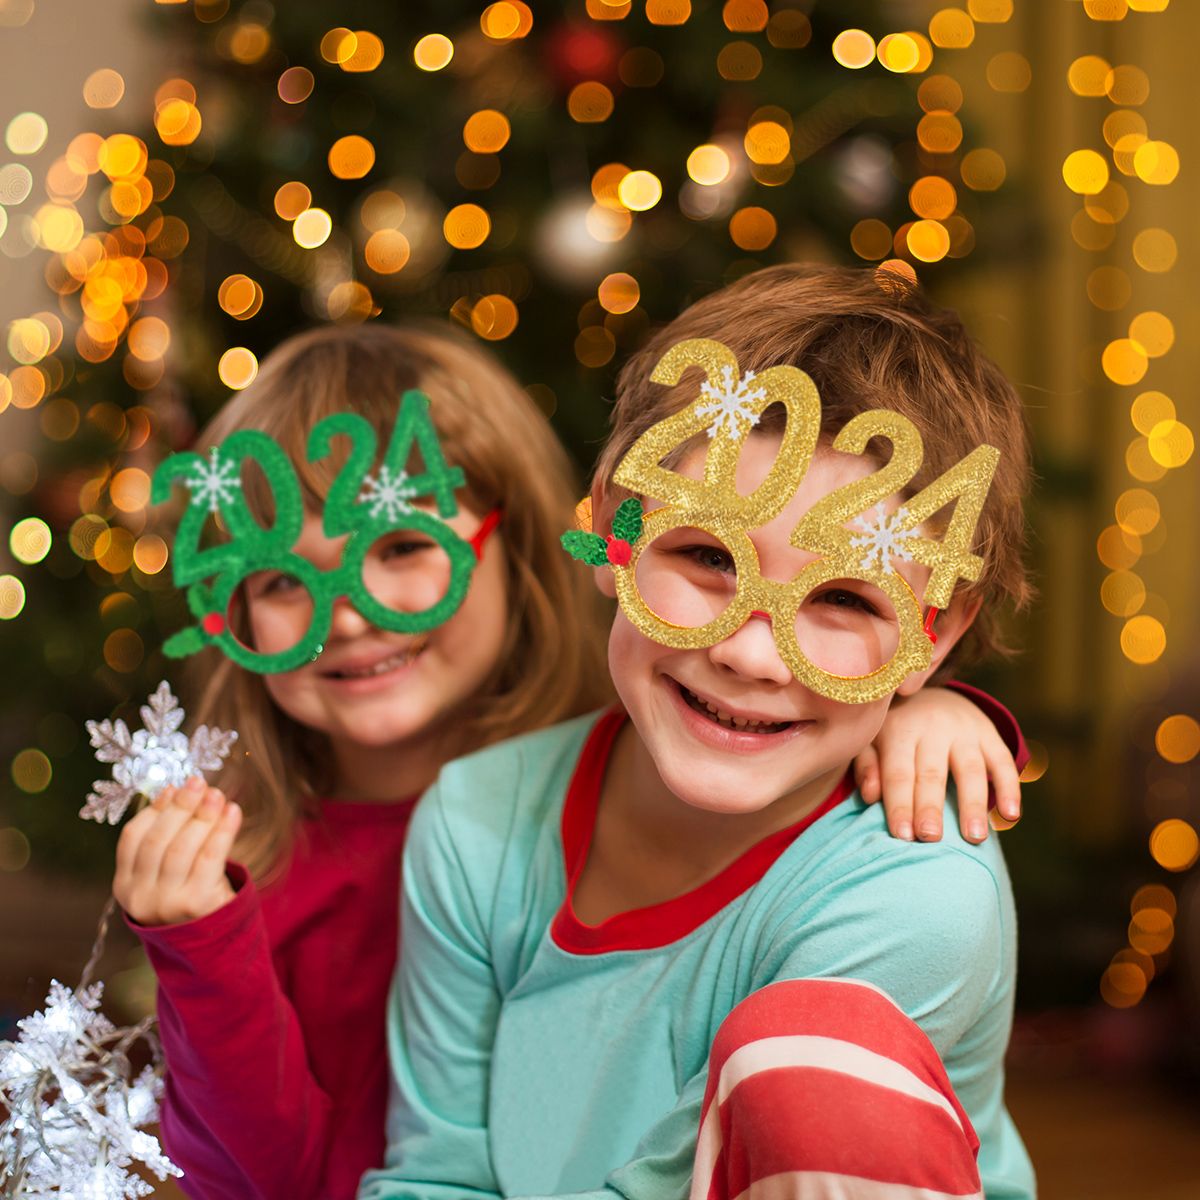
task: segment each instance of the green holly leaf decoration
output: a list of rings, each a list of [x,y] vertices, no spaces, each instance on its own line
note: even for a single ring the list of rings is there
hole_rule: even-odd
[[[166,656],[172,658],[183,658],[199,651],[207,645],[207,639],[199,629],[194,627],[190,627],[173,634],[163,645],[163,651]]]
[[[613,519],[612,530],[614,537],[633,545],[641,537],[643,518],[643,506],[637,498],[631,497],[624,500],[617,509]]]
[[[576,530],[571,530],[561,535],[560,541],[563,547],[573,558],[594,566],[601,566],[607,563],[607,547],[606,540],[598,534]]]

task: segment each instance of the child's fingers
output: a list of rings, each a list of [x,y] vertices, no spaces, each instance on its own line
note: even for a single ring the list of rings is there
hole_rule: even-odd
[[[882,801],[884,805],[888,827],[893,836],[905,840],[912,840],[914,835],[915,747],[909,743],[903,742],[886,746],[880,755],[879,775]]]
[[[218,819],[209,830],[208,835],[195,856],[189,878],[189,885],[197,889],[208,890],[221,881],[224,876],[227,862],[242,821],[242,811],[239,805],[231,802],[225,806]]]
[[[1020,778],[1012,755],[1008,748],[997,738],[998,745],[985,744],[982,748],[986,765],[996,799],[997,813],[1008,822],[1014,822],[1020,819],[1022,811]]]
[[[947,745],[926,738],[918,745],[915,770],[914,805],[914,824],[917,838],[923,841],[935,841],[941,839],[943,826],[943,815],[946,799],[949,753]]]
[[[867,745],[854,760],[854,771],[859,792],[865,803],[872,804],[880,800],[879,765],[878,753],[873,745]]]
[[[178,831],[190,820],[203,795],[203,780],[191,779],[183,788],[175,790],[167,806],[161,810],[149,809],[154,815],[154,819],[139,842],[132,866],[132,871],[137,880],[143,883],[157,880],[162,858]]]
[[[220,818],[225,806],[225,798],[219,790],[208,788],[204,793],[192,816],[176,833],[162,854],[158,875],[159,885],[164,894],[169,894],[183,887],[188,879],[198,853]]]
[[[982,842],[988,836],[988,775],[985,760],[978,748],[972,745],[969,750],[963,751],[952,748],[950,754],[950,768],[954,778],[957,796],[960,828],[964,838],[974,843]]]
[[[116,864],[113,887],[114,894],[120,904],[128,910],[130,898],[133,892],[134,876],[134,865],[141,841],[158,818],[158,810],[147,806],[127,821],[121,831],[116,850]]]

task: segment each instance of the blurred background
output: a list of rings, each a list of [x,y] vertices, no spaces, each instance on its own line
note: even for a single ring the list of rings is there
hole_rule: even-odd
[[[1021,656],[976,678],[1015,709],[1034,747],[1021,825],[1002,836],[1022,918],[1019,1014],[1010,1060],[1010,1102],[1049,1197],[1195,1197],[1200,1191],[1200,574],[1196,552],[1200,483],[1193,457],[1200,302],[1188,281],[1199,264],[1192,165],[1200,159],[1195,84],[1200,5],[1171,0],[631,0],[273,4],[267,1],[0,0],[0,326],[0,715],[0,1039],[41,1002],[50,978],[77,979],[110,881],[115,831],[75,818],[98,769],[82,728],[86,717],[128,717],[170,670],[158,647],[186,618],[171,585],[168,547],[148,523],[149,477],[290,332],[318,323],[440,316],[480,337],[513,368],[586,471],[602,436],[615,370],[650,330],[699,296],[763,264],[809,258],[901,270],[953,308],[1020,387],[1033,429],[1039,481],[1028,507],[1039,604],[1012,626]],[[106,1006],[129,1018],[152,1006],[152,980],[128,942],[114,937],[105,960]]]

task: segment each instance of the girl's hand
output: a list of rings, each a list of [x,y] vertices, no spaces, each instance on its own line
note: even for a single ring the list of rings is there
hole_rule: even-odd
[[[225,874],[225,865],[243,817],[239,806],[227,801],[223,793],[194,776],[181,788],[168,788],[126,824],[119,838],[113,892],[119,904],[132,919],[147,926],[172,924],[196,919],[216,911],[236,895]]]
[[[965,839],[978,844],[988,835],[988,786],[990,778],[998,814],[1009,822],[1018,820],[1021,812],[1019,776],[1011,754],[990,719],[970,700],[942,687],[927,687],[898,703],[894,702],[875,741],[855,759],[855,774],[863,801],[873,803],[883,798],[889,830],[896,838],[921,840],[935,841],[941,838],[948,772],[952,772],[957,792],[960,828]]]

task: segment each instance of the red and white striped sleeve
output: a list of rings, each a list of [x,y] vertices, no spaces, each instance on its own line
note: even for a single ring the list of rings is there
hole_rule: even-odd
[[[983,1197],[977,1165],[978,1137],[953,1091],[940,1057],[925,1034],[886,994],[871,984],[841,978],[777,981],[748,996],[723,1022],[712,1048],[696,1152],[691,1200],[944,1200]]]

